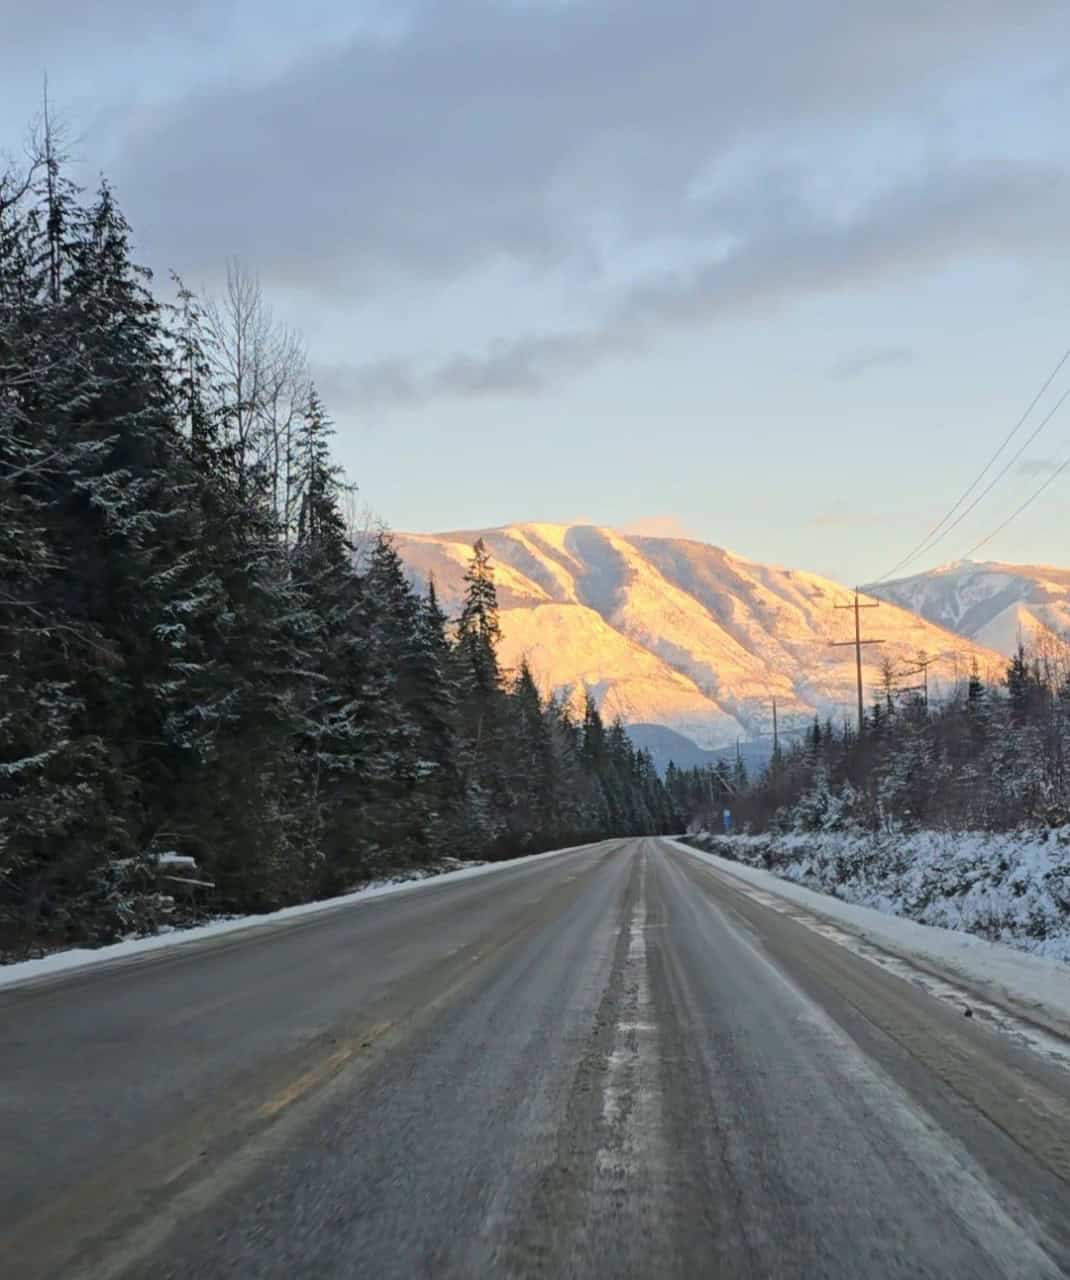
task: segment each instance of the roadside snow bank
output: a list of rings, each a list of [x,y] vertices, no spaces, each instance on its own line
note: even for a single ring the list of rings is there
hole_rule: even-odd
[[[1061,962],[1070,962],[1070,826],[1044,833],[955,833],[923,832],[907,835],[864,836],[833,833],[697,838],[704,849],[846,901],[943,929],[957,930]]]
[[[41,957],[0,966],[0,988],[89,967],[126,961],[150,952],[178,948],[207,939],[258,928],[271,927],[305,917],[338,910],[376,898],[406,893],[434,886],[480,877],[513,867],[532,864],[591,846],[578,847],[489,863],[470,863],[457,870],[438,872],[432,870],[401,880],[376,881],[346,895],[298,905],[259,915],[221,918],[202,925],[127,940],[94,949],[72,948]]]

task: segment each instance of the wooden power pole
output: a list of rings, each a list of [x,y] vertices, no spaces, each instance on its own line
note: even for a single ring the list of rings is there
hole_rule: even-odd
[[[853,609],[855,618],[855,637],[853,641],[831,642],[831,647],[843,647],[854,646],[856,651],[857,699],[858,731],[860,739],[864,732],[864,698],[861,650],[863,645],[884,644],[882,639],[861,639],[860,609],[880,608],[878,601],[861,604],[859,590],[855,588],[853,604],[833,606],[838,610]]]
[[[780,760],[780,741],[782,737],[790,737],[806,731],[805,729],[795,728],[780,729],[777,700],[774,696],[772,700],[772,720],[773,728],[771,734],[766,731],[760,731],[758,737],[773,737],[773,760]],[[737,740],[737,758],[738,756],[738,738]]]

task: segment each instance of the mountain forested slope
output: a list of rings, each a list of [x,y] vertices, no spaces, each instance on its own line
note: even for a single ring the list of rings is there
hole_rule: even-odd
[[[517,524],[498,529],[397,535],[397,547],[411,575],[422,587],[433,577],[444,606],[456,610],[472,542],[482,536],[495,561],[502,610],[503,661],[515,666],[525,655],[545,687],[590,687],[604,707],[630,722],[664,724],[709,749],[772,730],[772,699],[776,698],[782,730],[809,723],[815,715],[840,717],[855,706],[854,650],[832,645],[853,638],[852,593],[846,587],[815,574],[761,564],[709,545],[691,541],[626,535],[610,529],[579,525]],[[864,614],[865,634],[886,642],[863,649],[866,687],[878,688],[886,659],[897,669],[908,667],[922,650],[934,660],[928,676],[936,690],[965,679],[975,660],[983,674],[1002,666],[997,654],[907,610],[887,603]]]

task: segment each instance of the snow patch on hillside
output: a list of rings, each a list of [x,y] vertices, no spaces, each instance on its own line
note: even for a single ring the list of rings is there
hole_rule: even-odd
[[[1070,569],[1044,565],[1017,565],[992,562],[963,561],[946,564],[930,571],[876,585],[867,589],[873,594],[912,611],[930,621],[1010,657],[1021,639],[1028,644],[1044,633],[1070,634]]]
[[[575,707],[581,711],[584,689],[596,694],[604,715],[621,717],[628,723],[653,721],[671,727],[697,743],[715,746],[734,738],[739,726],[698,688],[692,679],[668,667],[635,641],[613,629],[596,611],[580,605],[546,604],[531,608],[504,610],[501,615],[503,638],[500,655],[504,666],[515,669],[526,659],[546,693],[571,688]],[[546,672],[553,671],[552,682],[545,679]]]

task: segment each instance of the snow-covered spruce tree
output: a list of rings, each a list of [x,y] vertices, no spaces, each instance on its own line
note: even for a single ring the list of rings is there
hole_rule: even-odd
[[[48,137],[30,181],[4,178],[0,195],[0,950],[27,938],[98,940],[145,924],[121,869],[167,849],[194,854],[224,909],[259,909],[347,886],[381,864],[455,854],[492,856],[651,826],[671,806],[650,764],[618,725],[607,733],[595,708],[578,726],[564,697],[541,700],[529,671],[510,681],[500,667],[497,599],[487,549],[477,547],[453,644],[432,587],[425,601],[413,593],[389,538],[378,539],[362,572],[355,571],[341,511],[345,490],[329,453],[330,423],[314,394],[294,406],[300,363],[247,278],[234,275],[224,323],[178,282],[178,306],[162,310],[130,252],[130,230],[106,184],[87,207],[63,175],[61,158]]]
[[[173,382],[189,457],[197,478],[196,500],[201,532],[194,554],[195,591],[184,603],[183,700],[168,722],[171,734],[185,749],[186,817],[176,816],[171,825],[217,885],[220,903],[235,909],[255,909],[303,899],[319,886],[318,847],[305,810],[305,788],[297,751],[303,697],[309,680],[313,626],[291,569],[288,544],[274,503],[270,476],[257,454],[255,437],[235,431],[235,387],[218,373],[214,333],[198,300],[181,286],[171,328]]]
[[[610,799],[603,781],[608,777],[610,763],[606,739],[606,730],[596,700],[588,689],[584,698],[584,712],[581,724],[580,757],[582,785],[587,803],[591,833],[606,831],[612,828]]]
[[[556,775],[550,723],[545,712],[542,699],[527,661],[523,660],[512,681],[507,702],[508,731],[505,739],[507,784],[509,799],[509,808],[506,820],[510,847],[522,852],[540,845],[552,821]]]
[[[455,685],[447,618],[439,603],[434,579],[432,574],[417,620],[416,648],[411,682],[413,710],[420,728],[422,759],[434,766],[425,779],[425,790],[434,805],[432,830],[444,829],[447,840],[463,803],[463,791],[459,755],[457,691]]]
[[[56,503],[62,500],[65,479],[80,459],[59,428],[67,389],[76,382],[80,356],[52,294],[50,229],[42,193],[53,186],[57,211],[51,234],[60,239],[70,192],[60,177],[51,146],[44,147],[27,172],[0,175],[0,949],[23,949],[42,933],[65,936],[68,883],[83,884],[99,843],[108,838],[110,818],[91,779],[103,765],[103,745],[83,732],[80,695],[66,666],[72,650],[84,659],[95,641],[69,617],[57,584],[62,572],[52,538]]]
[[[72,897],[83,891],[108,846],[126,848],[125,786],[107,758],[105,743],[86,721],[84,695],[77,676],[112,658],[93,622],[79,611],[65,567],[63,525],[78,482],[93,462],[97,442],[80,440],[71,430],[71,414],[98,389],[82,347],[80,319],[63,297],[64,278],[70,267],[68,240],[82,229],[75,191],[63,178],[52,137],[46,131],[34,183],[5,179],[0,226],[0,487],[2,576],[0,582],[0,651],[4,653],[2,717],[0,724],[0,845],[4,864],[0,879],[5,915],[25,933],[65,937]]]
[[[465,575],[466,593],[457,625],[453,653],[453,678],[457,695],[461,766],[464,785],[465,824],[475,845],[488,852],[497,851],[505,831],[504,817],[507,806],[507,781],[504,774],[502,752],[505,729],[504,683],[497,652],[501,637],[496,590],[491,560],[482,538],[473,546],[473,558]]]
[[[372,547],[362,579],[375,643],[391,673],[397,710],[390,743],[391,771],[382,802],[384,829],[381,839],[396,861],[424,861],[445,849],[451,837],[450,819],[459,802],[460,781],[456,760],[457,743],[453,725],[454,703],[449,682],[449,654],[442,616],[434,599],[422,601],[405,575],[403,564],[388,533],[380,532]]]
[[[564,690],[549,698],[545,705],[544,712],[549,731],[550,749],[553,765],[552,810],[545,816],[552,843],[565,845],[579,843],[588,838],[593,826],[592,809],[585,786],[580,755],[582,734],[573,714],[569,692]]]
[[[610,726],[607,737],[609,760],[609,779],[606,790],[609,807],[611,829],[629,831],[639,834],[650,834],[653,829],[653,818],[647,808],[644,790],[639,781],[638,755],[629,738],[622,719],[617,715]]]
[[[635,755],[635,785],[644,798],[645,812],[650,815],[649,833],[667,834],[679,831],[681,826],[674,809],[669,791],[659,777],[653,757],[647,749],[641,749]]]
[[[386,695],[389,679],[379,655],[373,652],[362,589],[352,566],[352,556],[339,499],[341,477],[328,452],[333,429],[314,391],[298,431],[297,466],[302,497],[297,523],[296,540],[290,562],[306,625],[306,646],[302,665],[306,673],[300,692],[297,755],[306,796],[304,825],[308,840],[323,858],[321,885],[329,890],[344,886],[368,858],[371,838],[366,828],[372,787],[388,770],[369,721],[369,708]]]
[[[402,693],[403,682],[414,680],[420,613],[419,602],[395,571],[398,567],[388,539],[380,539],[366,575],[357,575],[340,505],[343,488],[327,448],[331,427],[314,396],[297,442],[303,499],[292,561],[295,578],[312,621],[313,639],[308,664],[311,674],[302,706],[301,757],[308,780],[310,819],[323,855],[322,887],[329,891],[345,887],[369,872],[387,864],[429,856],[418,791],[426,773],[421,760],[419,727],[404,702],[419,697],[415,684]]]
[[[104,936],[131,921],[116,919],[107,864],[145,849],[155,825],[157,789],[166,790],[168,744],[164,735],[174,645],[161,634],[168,608],[188,587],[188,552],[198,539],[189,504],[191,479],[175,418],[159,311],[128,251],[128,229],[106,185],[87,209],[62,174],[54,149],[46,146],[43,173],[18,234],[9,218],[3,253],[5,315],[15,316],[18,338],[4,360],[4,438],[32,461],[6,469],[3,502],[33,513],[33,530],[16,555],[35,566],[11,595],[8,634],[17,638],[23,707],[53,744],[36,753],[37,766],[20,768],[8,799],[22,851],[19,896],[24,916],[38,932],[67,930],[83,937]]]
[[[77,234],[67,234],[59,304],[66,316],[81,359],[76,381],[68,388],[62,428],[69,445],[80,450],[80,465],[69,477],[54,529],[57,558],[64,568],[66,609],[94,635],[93,659],[75,667],[84,708],[84,727],[105,743],[114,776],[105,804],[120,830],[98,848],[101,858],[171,846],[175,820],[185,824],[195,792],[188,784],[187,741],[174,729],[192,712],[198,691],[194,682],[200,646],[195,624],[205,618],[202,556],[204,528],[198,504],[200,484],[183,437],[170,366],[171,350],[159,307],[149,290],[149,273],[131,261],[128,226],[106,184],[82,217]]]

